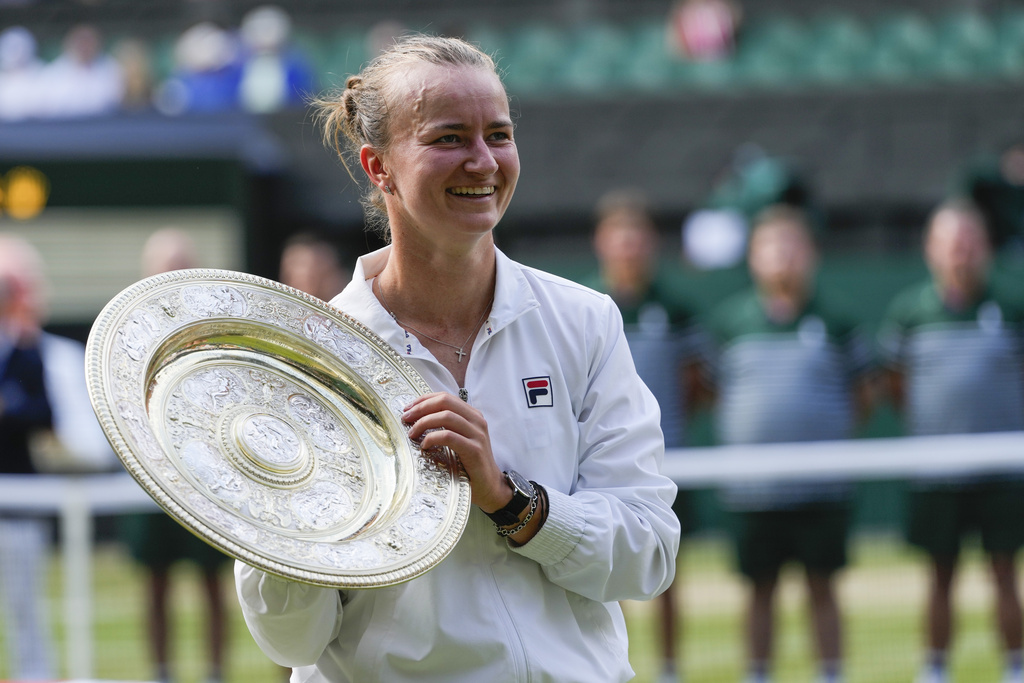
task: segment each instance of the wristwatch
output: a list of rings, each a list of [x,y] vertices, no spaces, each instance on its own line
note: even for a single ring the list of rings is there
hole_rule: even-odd
[[[499,528],[519,524],[519,515],[525,509],[536,494],[536,490],[532,484],[515,470],[504,471],[505,478],[513,490],[513,497],[505,507],[490,513],[485,513]]]

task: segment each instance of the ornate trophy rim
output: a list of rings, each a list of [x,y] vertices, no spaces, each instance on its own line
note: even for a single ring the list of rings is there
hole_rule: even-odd
[[[470,503],[469,481],[451,452],[425,453],[408,439],[401,421],[401,407],[431,389],[410,364],[369,328],[323,301],[286,285],[250,274],[216,269],[191,269],[165,273],[140,280],[114,297],[95,319],[86,347],[86,377],[93,409],[113,449],[129,473],[165,512],[202,540],[234,558],[278,576],[305,583],[336,588],[368,588],[402,583],[428,571],[449,555],[467,525]]]

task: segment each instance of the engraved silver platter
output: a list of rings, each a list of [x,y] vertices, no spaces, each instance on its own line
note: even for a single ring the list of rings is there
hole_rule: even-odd
[[[322,301],[274,281],[232,271],[199,269],[170,272],[141,280],[112,299],[96,319],[87,344],[86,371],[92,405],[107,436],[126,469],[166,512],[203,540],[235,558],[279,576],[310,584],[341,588],[367,588],[400,583],[424,573],[444,559],[458,541],[469,517],[470,493],[468,481],[451,452],[425,453],[408,439],[400,418],[406,404],[430,389],[414,369],[369,329]]]

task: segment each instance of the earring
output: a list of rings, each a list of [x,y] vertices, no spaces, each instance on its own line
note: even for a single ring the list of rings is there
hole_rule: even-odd
[[[384,187],[384,191],[389,194],[393,195],[392,189],[391,189],[390,185],[385,185]]]

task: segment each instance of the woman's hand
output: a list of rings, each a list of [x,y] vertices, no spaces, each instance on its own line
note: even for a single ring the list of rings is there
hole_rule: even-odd
[[[504,476],[494,459],[490,441],[487,422],[481,412],[452,394],[437,392],[418,397],[404,410],[403,420],[409,427],[408,437],[418,443],[423,450],[439,447],[447,447],[453,451],[461,462],[472,484],[472,502],[486,512],[493,512],[505,506],[512,498],[513,493]]]

